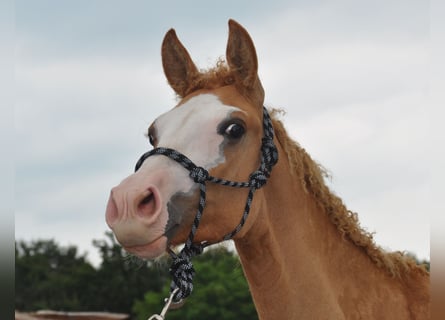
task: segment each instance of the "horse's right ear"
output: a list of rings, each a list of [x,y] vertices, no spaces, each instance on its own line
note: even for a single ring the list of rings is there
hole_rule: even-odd
[[[190,89],[193,80],[199,75],[199,71],[193,62],[189,54],[178,38],[174,29],[170,29],[166,34],[163,41],[161,50],[163,67],[165,75],[170,85],[177,94],[181,97],[185,97]]]
[[[262,109],[264,98],[264,91],[258,76],[258,62],[256,52],[253,41],[247,31],[237,22],[231,19],[229,22],[229,37],[226,50],[226,55],[227,61],[237,80],[236,82],[247,95]]]
[[[253,87],[257,78],[258,62],[255,48],[252,40],[247,31],[238,23],[230,18],[229,23],[229,37],[227,45],[226,54],[227,61],[232,70],[234,70],[245,87]]]

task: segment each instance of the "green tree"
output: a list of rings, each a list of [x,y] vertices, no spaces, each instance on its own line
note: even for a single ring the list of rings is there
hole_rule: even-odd
[[[93,283],[95,290],[91,306],[97,310],[104,310],[112,312],[119,312],[130,313],[133,303],[137,299],[141,299],[148,290],[159,291],[168,278],[168,270],[159,267],[152,262],[145,262],[127,254],[117,242],[111,232],[106,232],[107,240],[94,240],[93,244],[100,252],[102,258],[102,262],[97,272],[96,277]]]
[[[16,254],[15,267],[15,305],[17,309],[22,310],[50,309],[67,310],[75,310],[83,306],[83,285],[94,278],[95,270],[86,260],[85,255],[78,255],[77,248],[73,246],[62,248],[57,245],[54,240],[39,240],[28,244],[22,241],[16,244],[15,249]]]
[[[15,308],[24,311],[33,311],[41,309],[48,309],[68,311],[105,311],[127,313],[131,313],[131,308],[135,299],[142,299],[144,294],[148,290],[160,291],[163,284],[167,281],[168,271],[128,256],[122,248],[116,242],[112,233],[108,232],[105,240],[94,240],[93,244],[99,250],[103,261],[97,270],[86,259],[86,255],[79,255],[75,246],[61,247],[53,240],[40,240],[29,243],[21,241],[15,243],[15,293]]]
[[[86,254],[80,255],[75,246],[61,247],[53,240],[39,240],[28,243],[21,241],[15,242],[15,308],[22,311],[33,311],[41,309],[51,309],[65,311],[105,311],[127,313],[132,313],[132,317],[144,320],[152,314],[161,312],[164,300],[169,294],[169,286],[171,279],[168,273],[169,258],[160,259],[157,263],[142,261],[128,255],[116,241],[112,233],[107,231],[105,239],[92,241],[102,257],[102,262],[96,270],[86,259]],[[191,319],[195,320],[206,319],[230,320],[235,319],[258,319],[237,255],[223,247],[206,250],[203,255],[195,257],[193,261],[196,272],[194,284],[196,288],[181,309],[169,311],[167,320],[184,319]],[[429,271],[430,261],[420,261],[416,259],[419,264],[425,264]]]
[[[415,260],[418,266],[419,265],[424,266],[427,271],[430,272],[430,261],[426,260],[427,259],[422,259],[422,260],[418,258],[415,254],[411,252],[407,252],[406,254]]]
[[[223,247],[214,248],[209,250],[202,255],[194,258],[193,262],[196,272],[194,283],[194,291],[181,309],[169,311],[167,318],[171,320],[179,319],[184,320],[191,319],[195,320],[208,319],[228,320],[237,319],[258,319],[250,294],[247,283],[245,279],[238,259],[236,255]],[[163,306],[163,299],[169,295],[169,282],[166,282],[161,292],[155,292],[151,291],[146,293],[143,300],[139,300],[134,303],[133,310],[137,317],[137,319],[144,320],[149,316],[155,313],[159,313]]]
[[[75,246],[61,247],[53,240],[41,240],[30,242],[19,241],[15,243],[16,258],[15,299],[16,310],[33,311],[41,309],[51,309],[63,311],[105,311],[127,313],[144,320],[153,313],[159,313],[163,306],[163,300],[168,294],[171,279],[168,273],[169,258],[160,259],[157,263],[142,261],[128,255],[116,241],[112,233],[108,232],[105,238],[92,242],[102,256],[102,262],[98,268],[94,268],[86,259],[86,255],[80,255]],[[237,256],[223,247],[210,250],[194,259],[196,272],[195,281],[195,290],[183,308],[169,313],[168,319],[191,319],[195,320],[212,318],[224,320],[233,319],[258,319]]]

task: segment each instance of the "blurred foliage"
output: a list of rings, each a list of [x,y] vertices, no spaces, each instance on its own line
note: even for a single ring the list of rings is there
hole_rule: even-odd
[[[17,309],[22,310],[31,310],[51,308],[56,309],[71,310],[84,303],[82,286],[94,279],[95,269],[85,260],[85,256],[78,256],[76,247],[61,248],[52,240],[46,241],[41,240],[28,244],[22,242],[16,243],[15,275],[16,279],[15,284],[15,304]]]
[[[194,258],[193,262],[196,273],[194,281],[194,288],[193,293],[187,298],[183,307],[177,310],[170,310],[167,317],[168,320],[188,319],[192,320],[208,319],[229,320],[242,319],[246,320],[253,319],[258,319],[242,269],[238,259],[234,253],[229,251],[224,247],[218,247],[207,251],[202,255]],[[144,320],[150,315],[155,313],[159,314],[163,306],[164,298],[169,296],[170,283],[165,283],[161,292],[150,292],[146,293],[143,300],[136,301],[133,308],[134,313],[137,315],[137,319]]]
[[[76,246],[61,247],[53,240],[40,240],[29,243],[21,241],[15,243],[15,309],[23,311],[33,311],[41,309],[49,309],[63,311],[102,311],[130,313],[134,300],[142,298],[147,290],[161,290],[162,286],[168,279],[167,271],[142,262],[134,263],[116,242],[112,233],[106,232],[106,240],[94,240],[93,244],[100,252],[102,259],[101,265],[96,269],[87,261],[85,255],[79,255]]]
[[[29,243],[22,241],[15,242],[15,309],[22,311],[32,311],[44,309],[63,311],[103,311],[123,313],[130,313],[133,318],[146,320],[150,315],[161,312],[164,299],[168,294],[171,279],[168,270],[169,261],[167,257],[156,262],[145,262],[128,255],[115,240],[112,232],[106,232],[106,239],[92,241],[102,257],[102,262],[98,268],[94,268],[87,260],[85,255],[80,254],[75,246],[61,247],[53,240],[40,240]],[[256,314],[242,270],[236,255],[222,246],[208,251],[193,260],[196,271],[194,292],[181,310],[169,312],[168,319],[223,319],[257,319]]]
[[[423,265],[428,272],[430,272],[430,261],[424,259],[422,260],[418,259],[416,255],[414,253],[408,252],[406,253],[404,253],[414,259],[418,265]]]
[[[101,265],[95,268],[87,261],[86,256],[80,254],[75,246],[61,247],[53,240],[40,240],[29,243],[19,241],[15,243],[15,309],[22,311],[32,311],[44,309],[63,311],[105,311],[131,314],[132,319],[145,320],[150,316],[162,310],[165,298],[169,295],[170,277],[168,272],[169,258],[165,257],[154,262],[145,262],[127,254],[116,241],[112,233],[107,231],[105,239],[92,241],[102,258]],[[193,320],[210,319],[221,320],[244,319],[242,320],[258,319],[237,255],[226,248],[221,246],[208,250],[203,254],[194,258],[193,262],[196,272],[193,292],[181,309],[168,311],[167,320],[189,319]],[[425,264],[429,271],[430,261],[420,261],[412,254],[419,264]]]

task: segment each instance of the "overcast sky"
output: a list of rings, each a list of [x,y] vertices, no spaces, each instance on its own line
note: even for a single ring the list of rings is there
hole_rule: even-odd
[[[225,51],[229,18],[233,18],[246,27],[255,43],[259,60],[259,74],[266,92],[266,105],[286,109],[284,120],[289,132],[314,158],[332,173],[330,186],[359,217],[363,227],[375,234],[376,242],[386,249],[411,251],[421,258],[429,258],[429,171],[428,167],[429,133],[429,117],[426,106],[429,70],[428,47],[429,12],[428,3],[420,0],[363,1],[251,1],[229,0],[218,6],[210,1],[127,1],[102,0],[51,1],[17,0],[16,5],[16,82],[15,125],[16,129],[15,238],[24,240],[53,238],[60,243],[77,245],[96,265],[99,257],[91,245],[92,239],[102,239],[107,228],[103,217],[110,188],[132,172],[136,159],[150,147],[144,133],[154,118],[174,106],[176,100],[162,73],[160,45],[166,31],[173,27],[199,67],[210,67]]]

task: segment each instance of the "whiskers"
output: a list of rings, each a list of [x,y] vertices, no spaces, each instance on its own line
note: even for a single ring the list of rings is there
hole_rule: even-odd
[[[125,253],[123,260],[124,258],[124,263],[127,268],[131,269],[138,270],[144,267],[151,267],[155,266],[156,268],[160,268],[160,269],[168,267],[170,263],[170,260],[168,254],[166,253],[160,256],[155,259],[151,260],[141,258],[133,254],[126,252]]]

